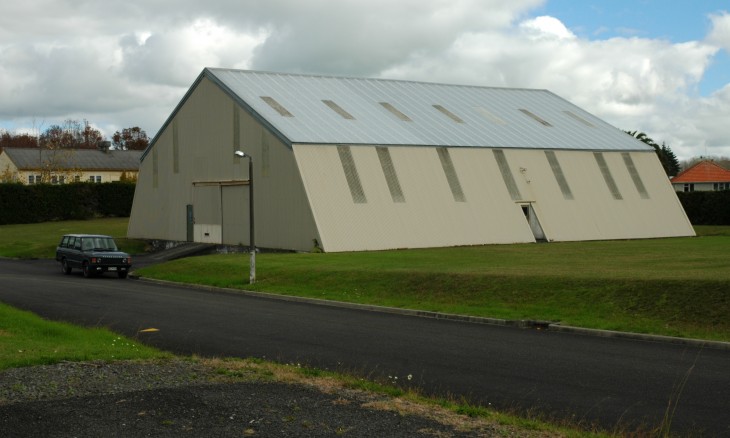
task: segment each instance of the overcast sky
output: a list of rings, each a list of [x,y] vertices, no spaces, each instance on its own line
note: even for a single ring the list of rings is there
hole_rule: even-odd
[[[153,137],[204,67],[217,67],[399,79],[460,84],[548,89],[623,130],[638,130],[671,147],[680,160],[701,155],[730,155],[730,3],[726,0],[201,0],[20,0],[3,2],[0,18],[0,128],[12,132],[39,132],[66,119],[86,119],[107,136],[124,127],[139,126]]]

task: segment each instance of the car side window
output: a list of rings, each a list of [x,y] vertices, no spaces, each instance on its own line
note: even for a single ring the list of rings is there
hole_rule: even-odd
[[[76,238],[74,244],[74,249],[79,250],[81,250],[81,240],[80,238]]]
[[[58,245],[61,247],[67,247],[68,245],[69,240],[69,236],[64,236],[62,239],[61,243]]]
[[[81,239],[82,241],[82,250],[86,251],[87,250],[91,250],[93,247],[93,243],[91,239]]]

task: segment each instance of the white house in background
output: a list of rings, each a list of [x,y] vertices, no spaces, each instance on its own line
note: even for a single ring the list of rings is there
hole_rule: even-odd
[[[144,152],[128,230],[128,237],[247,245],[249,241],[249,180],[253,176],[255,195],[255,243],[260,247],[310,251],[315,241],[328,252],[526,242],[648,238],[695,235],[653,149],[547,90],[510,89],[387,80],[316,76],[205,68],[202,72]],[[248,174],[248,160],[233,155],[238,149],[253,157],[253,175]]]
[[[707,191],[730,190],[730,171],[711,161],[700,161],[676,175],[671,181],[675,191],[680,192]]]
[[[0,156],[0,174],[4,180],[17,181],[26,184],[47,183],[60,184],[78,181],[105,182],[118,181],[125,178],[132,180],[136,179],[139,168],[142,151],[101,150],[97,149],[55,149],[25,148],[4,148]]]

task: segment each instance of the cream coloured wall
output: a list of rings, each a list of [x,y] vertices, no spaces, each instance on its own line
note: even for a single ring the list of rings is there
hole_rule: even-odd
[[[253,156],[254,164],[255,212],[256,243],[257,247],[291,249],[307,251],[312,248],[312,239],[319,239],[291,150],[265,129],[250,115],[213,83],[204,78],[192,91],[187,100],[164,129],[142,162],[128,229],[128,237],[180,241],[187,240],[186,205],[193,205],[196,227],[221,228],[219,241],[226,244],[249,244],[248,176],[248,160],[235,157],[233,153],[237,148]]]
[[[405,198],[405,203],[393,202],[375,148],[371,146],[350,146],[367,202],[354,203],[336,146],[316,145],[295,145],[294,150],[325,250],[329,252],[361,250],[468,245],[495,243],[534,242],[535,238],[522,211],[522,205],[531,205],[548,240],[555,241],[666,237],[695,235],[654,153],[630,152],[631,157],[649,196],[643,200],[633,181],[620,152],[603,152],[604,157],[622,196],[621,200],[614,199],[605,182],[592,151],[555,151],[574,199],[565,199],[543,150],[504,149],[505,157],[520,194],[519,199],[511,199],[492,150],[485,148],[449,148],[450,155],[464,193],[465,202],[455,202],[435,147],[390,147],[390,152]]]

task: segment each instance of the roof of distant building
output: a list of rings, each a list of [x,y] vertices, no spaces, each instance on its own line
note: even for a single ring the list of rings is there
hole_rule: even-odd
[[[688,183],[721,182],[730,182],[730,171],[711,161],[701,161],[681,172],[672,179],[672,183]]]
[[[135,171],[139,169],[142,151],[103,150],[93,149],[59,149],[19,148],[4,148],[3,150],[19,170],[33,170],[40,169],[42,165],[52,162],[57,169],[65,169],[127,171]]]

